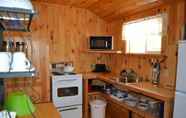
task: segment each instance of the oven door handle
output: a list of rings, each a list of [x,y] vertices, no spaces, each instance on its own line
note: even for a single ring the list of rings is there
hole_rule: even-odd
[[[61,110],[58,111],[60,112],[72,110],[77,110],[79,108],[75,107],[74,108],[70,108]]]
[[[65,80],[59,80],[55,82],[64,82],[67,81],[65,82],[73,81],[77,81],[77,79],[72,79],[68,80],[69,79]]]

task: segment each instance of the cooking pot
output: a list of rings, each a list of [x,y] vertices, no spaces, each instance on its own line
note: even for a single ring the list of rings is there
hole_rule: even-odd
[[[69,63],[70,64],[66,64],[64,67],[64,73],[72,73],[74,70],[74,68],[73,64]]]

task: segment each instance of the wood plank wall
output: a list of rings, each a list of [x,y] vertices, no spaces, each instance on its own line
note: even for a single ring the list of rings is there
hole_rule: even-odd
[[[103,35],[108,34],[108,24],[97,16],[89,11],[84,9],[52,4],[34,2],[34,6],[35,6],[38,13],[37,14],[33,21],[31,29],[32,29],[31,33],[17,33],[5,32],[6,40],[11,33],[15,40],[21,40],[23,37],[32,41],[33,47],[33,52],[32,59],[35,66],[38,71],[38,75],[34,80],[30,80],[30,78],[24,78],[26,79],[19,78],[6,81],[6,91],[7,93],[14,90],[23,89],[27,91],[33,98],[35,102],[46,102],[50,100],[50,76],[49,67],[50,63],[65,61],[73,61],[77,72],[85,72],[90,71],[90,65],[98,61],[103,62],[107,61],[105,57],[98,54],[94,54],[82,53],[82,49],[83,50],[87,48],[87,39],[89,35]]]
[[[162,64],[161,65],[161,80],[160,84],[168,88],[174,89],[175,85],[176,75],[177,53],[177,43],[181,38],[181,34],[184,23],[184,1],[179,1],[181,2],[176,2],[165,5],[162,5],[156,8],[141,12],[136,14],[132,14],[126,17],[122,20],[115,21],[111,23],[110,27],[112,36],[113,34],[116,40],[115,42],[117,46],[118,50],[121,50],[125,51],[125,44],[123,40],[122,42],[122,25],[123,23],[128,21],[133,20],[147,16],[154,15],[160,13],[164,13],[164,12],[168,14],[168,29],[166,35],[163,40],[162,49],[162,54],[166,56],[168,56],[167,57],[166,61]],[[144,80],[150,80],[151,76],[151,67],[148,60],[152,58],[152,56],[131,55],[125,56],[127,55],[114,55],[112,59],[113,59],[112,64],[112,68],[114,72],[115,73],[119,74],[119,72],[123,69],[127,68],[131,68],[135,70]]]
[[[130,56],[111,54],[100,54],[86,53],[83,51],[87,49],[87,39],[89,35],[105,35],[112,34],[114,37],[114,45],[116,50],[125,50],[124,42],[122,40],[122,26],[123,20],[119,20],[109,23],[103,20],[94,14],[87,10],[79,8],[75,8],[70,6],[57,5],[38,2],[33,2],[38,12],[38,16],[34,18],[32,25],[32,33],[5,33],[5,37],[10,34],[16,36],[15,40],[19,40],[20,36],[31,40],[33,45],[33,62],[39,72],[37,76],[33,81],[28,78],[22,79],[20,78],[12,80],[6,82],[6,91],[7,93],[11,91],[19,89],[23,89],[28,91],[29,95],[33,96],[34,102],[45,102],[50,101],[51,90],[50,87],[50,74],[49,67],[50,63],[65,61],[73,61],[76,68],[76,72],[90,72],[90,65],[94,63],[105,63],[111,66],[113,72],[117,74],[124,68],[133,68],[139,75],[145,79],[149,79],[151,74],[150,67],[148,60],[152,57],[144,56]],[[167,34],[163,43],[163,53],[168,57],[166,61],[162,64],[161,79],[161,83],[165,86],[170,88],[174,88],[175,84],[176,68],[176,64],[177,42],[180,38],[181,27],[184,21],[184,6],[183,2],[180,2],[167,5],[152,9],[128,16],[124,20],[126,21],[138,18],[155,14],[166,11],[169,15],[169,26]]]

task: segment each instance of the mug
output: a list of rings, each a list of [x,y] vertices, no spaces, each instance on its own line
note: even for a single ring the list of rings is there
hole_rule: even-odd
[[[0,72],[9,72],[10,68],[11,58],[11,53],[7,52],[0,52]]]
[[[31,64],[30,63],[30,62],[26,57],[25,53],[21,52],[15,52],[14,54],[13,52],[13,57],[12,62],[13,60],[11,67],[13,71],[24,71],[29,69]]]

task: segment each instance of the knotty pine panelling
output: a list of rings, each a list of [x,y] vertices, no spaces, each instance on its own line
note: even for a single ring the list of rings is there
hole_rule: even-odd
[[[182,29],[184,25],[184,1],[180,1],[182,2],[177,2],[170,4],[163,5],[158,7],[141,12],[137,14],[130,15],[121,20],[113,21],[110,26],[110,30],[111,34],[115,37],[116,41],[115,43],[116,43],[118,49],[121,50],[125,51],[125,43],[122,39],[122,26],[124,22],[136,19],[146,17],[144,16],[154,15],[158,13],[166,12],[168,15],[168,22],[167,20],[168,26],[167,35],[164,37],[162,47],[162,54],[166,56],[167,56],[167,58],[165,62],[161,64],[161,80],[160,84],[168,88],[174,89],[175,85],[176,75],[177,68],[176,70],[177,62],[177,46],[178,40],[181,40],[181,35]],[[149,63],[149,59],[153,58],[151,56],[135,55],[113,55],[112,62],[112,68],[114,72],[114,73],[119,74],[121,70],[127,68],[131,68],[135,70],[143,79],[144,80],[150,80],[151,76],[151,67]],[[135,36],[135,31],[134,34]]]
[[[37,15],[34,19],[32,23],[32,28],[31,26],[32,31],[29,33],[17,33],[5,32],[6,40],[10,34],[12,35],[14,40],[19,40],[22,38],[30,39],[33,46],[32,57],[33,63],[38,71],[38,75],[32,80],[29,78],[19,78],[8,80],[6,82],[6,93],[15,90],[26,90],[29,95],[32,96],[35,102],[45,102],[50,101],[51,90],[50,87],[50,71],[49,67],[50,63],[65,61],[74,61],[75,71],[78,72],[90,72],[90,65],[94,63],[106,63],[110,61],[109,57],[98,54],[89,54],[84,52],[87,48],[87,40],[88,36],[93,35],[103,35],[108,34],[108,24],[97,16],[89,11],[84,9],[67,6],[51,4],[36,2],[34,2],[34,7],[35,5],[37,11]]]

